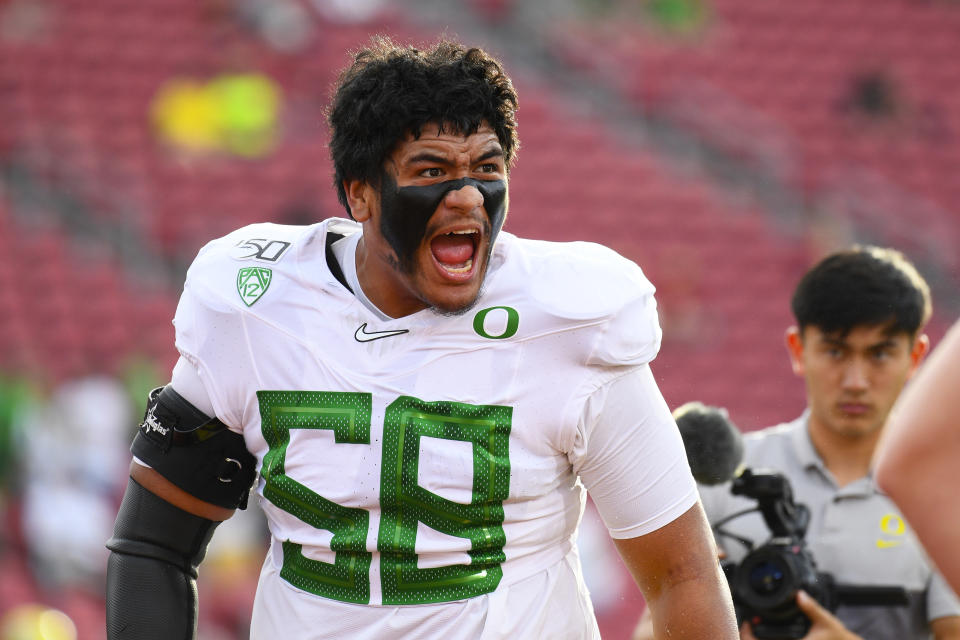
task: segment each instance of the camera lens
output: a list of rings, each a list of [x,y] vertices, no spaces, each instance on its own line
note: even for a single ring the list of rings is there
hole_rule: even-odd
[[[775,610],[785,609],[796,610],[794,595],[802,583],[803,568],[789,548],[776,544],[768,544],[748,554],[736,571],[732,586],[735,601],[755,611],[763,611],[769,613]]]
[[[763,561],[751,568],[748,578],[748,583],[751,589],[756,593],[764,595],[770,595],[778,591],[784,580],[785,574],[782,568],[778,563],[767,561]]]

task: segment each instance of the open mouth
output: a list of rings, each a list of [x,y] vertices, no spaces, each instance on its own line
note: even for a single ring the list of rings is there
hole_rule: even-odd
[[[475,230],[459,230],[436,236],[430,242],[431,252],[436,262],[442,270],[451,276],[458,277],[469,276],[473,269],[478,246],[480,241],[480,234]]]

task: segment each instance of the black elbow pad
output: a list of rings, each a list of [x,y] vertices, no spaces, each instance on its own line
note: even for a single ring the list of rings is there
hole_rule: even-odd
[[[216,418],[211,418],[202,413],[170,387],[158,387],[150,392],[144,418],[131,447],[133,455],[178,487],[201,500],[229,509],[246,508],[249,491],[255,477],[256,459],[246,448],[243,436],[232,431]]]
[[[186,512],[162,499],[130,478],[115,524],[113,536],[105,545],[112,551],[107,568],[106,595],[107,636],[109,640],[192,640],[196,634],[198,601],[195,581],[209,542],[218,523]]]

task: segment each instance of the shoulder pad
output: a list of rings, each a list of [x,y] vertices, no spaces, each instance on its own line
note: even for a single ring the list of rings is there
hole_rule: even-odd
[[[525,246],[521,259],[525,262],[524,268],[532,273],[530,281],[535,283],[529,292],[545,312],[572,325],[596,325],[595,336],[588,364],[605,365],[644,364],[653,359],[659,350],[661,335],[653,286],[636,263],[601,245],[587,242],[559,243],[520,240]]]
[[[310,232],[315,226],[284,225],[272,223],[258,223],[243,227],[210,242],[199,252],[201,256],[209,252],[222,253],[235,260],[274,264],[282,262],[290,255],[292,246],[302,237]]]
[[[659,351],[663,332],[659,324],[656,301],[652,291],[630,299],[616,312],[609,315],[605,322],[604,330],[595,343],[593,352],[588,360],[588,364],[607,365],[636,365],[648,363],[654,359]]]
[[[560,243],[528,240],[517,240],[523,247],[522,259],[531,281],[536,283],[529,293],[545,308],[563,317],[580,320],[599,319],[613,313],[636,297],[654,293],[654,288],[637,265],[609,248],[595,243],[585,242]]]
[[[334,218],[312,225],[304,226],[263,223],[246,226],[207,243],[199,252],[187,271],[185,293],[194,293],[213,309],[249,309],[256,303],[258,308],[276,295],[272,295],[280,282],[298,282],[301,278],[299,267],[305,259],[325,258],[325,248],[322,242],[328,232],[344,235],[358,232],[360,228],[356,222]]]

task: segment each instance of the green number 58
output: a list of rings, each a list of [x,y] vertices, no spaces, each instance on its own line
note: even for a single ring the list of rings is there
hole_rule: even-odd
[[[376,546],[381,555],[381,588],[384,604],[410,604],[452,601],[492,592],[501,580],[504,556],[503,504],[509,493],[510,464],[508,446],[512,415],[511,407],[444,402],[428,402],[402,395],[388,406],[385,413],[380,484],[381,517]],[[264,437],[270,448],[263,460],[264,498],[311,526],[333,532],[330,547],[337,554],[333,564],[307,558],[298,544],[284,541],[282,577],[297,587],[320,596],[348,602],[368,603],[370,598],[369,570],[372,554],[365,549],[370,517],[366,510],[341,506],[287,476],[284,467],[291,429],[330,429],[337,443],[370,444],[372,394],[366,393],[300,391],[259,391],[258,396]],[[420,440],[423,436],[472,443],[472,497],[468,504],[457,503],[419,486]],[[442,533],[470,540],[469,563],[419,569],[415,549],[419,522]]]

